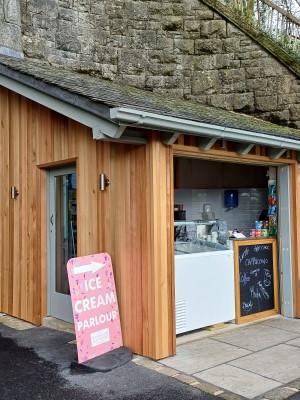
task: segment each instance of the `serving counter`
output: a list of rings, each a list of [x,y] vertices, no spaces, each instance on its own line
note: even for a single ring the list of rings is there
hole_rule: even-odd
[[[235,315],[234,288],[234,273],[233,250],[229,249],[227,246],[217,242],[211,242],[197,238],[197,232],[207,238],[207,234],[211,235],[211,230],[216,221],[189,221],[175,223],[175,225],[180,227],[181,232],[175,231],[175,236],[188,240],[178,240],[174,242],[175,264],[175,291],[176,313],[176,334],[187,332],[234,319]]]
[[[197,231],[191,222],[187,222],[187,229],[179,236],[188,240],[178,240],[174,242],[175,266],[175,293],[176,315],[176,334],[182,333],[230,321],[238,323],[278,313],[278,293],[277,270],[276,239],[269,238],[237,239],[225,244],[199,239],[193,234]],[[194,221],[195,225],[206,226],[202,221]],[[214,222],[208,224],[210,233]],[[185,226],[182,221],[178,226]]]
[[[221,250],[213,251],[205,250],[201,247],[198,253],[175,254],[175,289],[176,311],[176,333],[178,334],[194,330],[222,322],[233,320],[235,316],[234,287],[233,250]]]

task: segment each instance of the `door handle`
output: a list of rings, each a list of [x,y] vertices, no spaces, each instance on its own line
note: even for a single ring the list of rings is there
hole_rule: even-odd
[[[53,219],[54,215],[52,214],[50,218],[50,222],[53,227]]]

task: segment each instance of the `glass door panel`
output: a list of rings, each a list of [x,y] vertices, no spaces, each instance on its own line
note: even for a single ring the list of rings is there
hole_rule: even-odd
[[[73,321],[70,293],[66,266],[69,259],[77,256],[77,210],[76,187],[76,172],[74,166],[57,170],[52,170],[49,172],[48,187],[48,203],[49,225],[49,275],[48,314],[55,317],[71,322]]]

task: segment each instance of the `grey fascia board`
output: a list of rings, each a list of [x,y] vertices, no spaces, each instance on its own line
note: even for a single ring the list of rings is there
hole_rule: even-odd
[[[114,137],[122,134],[125,128],[124,125],[120,130],[120,124],[117,124],[106,119],[91,113],[76,106],[63,101],[45,93],[5,76],[0,75],[0,85],[9,89],[31,100],[63,115],[93,129],[93,136],[97,136],[97,132],[101,132],[110,137]]]
[[[213,125],[196,121],[151,113],[124,107],[115,107],[110,110],[110,116],[112,120],[121,123],[125,123],[132,126],[137,126],[149,129],[155,129],[172,132],[180,132],[200,137],[208,137],[252,144],[257,144],[277,148],[281,148],[293,150],[300,150],[300,140],[297,140],[289,138],[245,130],[232,128],[223,126]]]

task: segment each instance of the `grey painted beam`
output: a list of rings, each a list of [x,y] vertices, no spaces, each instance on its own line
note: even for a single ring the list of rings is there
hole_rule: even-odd
[[[128,134],[124,134],[118,138],[113,138],[110,136],[106,135],[102,132],[98,130],[96,130],[96,135],[94,135],[94,129],[93,131],[93,138],[97,140],[107,141],[114,142],[132,144],[142,145],[147,143],[148,141],[146,136],[143,137],[139,136],[131,135],[130,132]]]
[[[198,140],[198,147],[202,149],[203,150],[207,150],[211,149],[211,148],[215,143],[218,139],[219,138],[213,137],[214,138],[208,137],[199,137]]]
[[[182,132],[176,132],[172,133],[166,133],[162,134],[162,143],[167,144],[165,145],[170,145],[174,144],[176,140],[177,140],[181,133]]]
[[[100,140],[103,138],[103,135],[109,138],[115,139],[119,139],[122,135],[126,127],[125,125],[121,125],[119,126],[110,122],[111,121],[103,120],[100,126],[93,127],[93,139]]]
[[[285,148],[269,148],[268,150],[268,154],[271,159],[278,159],[281,155],[285,153],[287,149]]]
[[[247,144],[248,143],[237,143],[236,146],[236,152],[240,154],[244,155],[248,154],[255,145],[256,144],[251,143]]]

